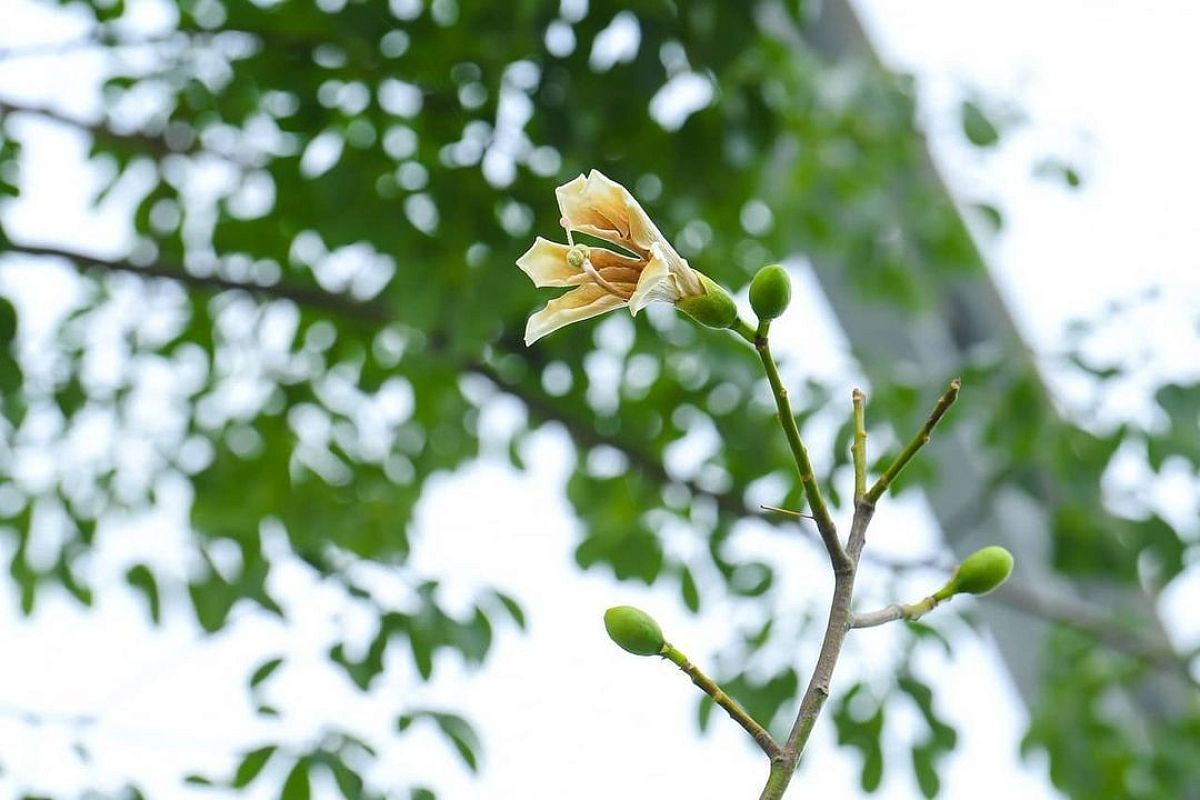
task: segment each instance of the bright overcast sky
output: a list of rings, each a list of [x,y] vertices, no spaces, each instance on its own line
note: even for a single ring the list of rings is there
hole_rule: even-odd
[[[57,793],[137,777],[151,798],[186,796],[176,778],[186,768],[227,775],[230,752],[278,735],[302,743],[330,719],[383,736],[394,713],[406,704],[460,708],[479,722],[488,749],[480,779],[467,778],[439,739],[426,732],[407,738],[376,774],[384,782],[427,780],[447,797],[540,800],[673,796],[702,800],[752,796],[766,773],[740,730],[717,715],[707,738],[694,735],[694,689],[666,665],[622,656],[603,637],[599,616],[606,606],[626,601],[652,608],[673,638],[703,665],[723,642],[720,606],[699,620],[683,615],[673,589],[649,591],[614,585],[605,574],[576,574],[571,556],[578,529],[561,494],[566,462],[562,437],[546,431],[529,450],[532,473],[516,477],[497,458],[431,483],[418,520],[423,532],[412,567],[448,577],[451,602],[484,582],[513,591],[530,611],[530,635],[502,634],[483,674],[468,678],[448,659],[435,686],[420,686],[402,658],[368,699],[347,687],[323,656],[333,632],[360,623],[300,568],[281,568],[274,587],[294,616],[291,628],[250,613],[215,639],[202,640],[181,611],[161,630],[146,629],[141,608],[125,591],[101,591],[96,609],[86,614],[64,599],[49,597],[31,622],[19,619],[11,595],[0,596],[0,641],[4,642],[6,680],[0,686],[0,794],[28,790]],[[1039,352],[1054,352],[1066,323],[1154,285],[1165,297],[1098,345],[1103,356],[1142,359],[1156,374],[1185,372],[1200,363],[1195,313],[1200,306],[1200,256],[1193,191],[1200,182],[1200,107],[1192,100],[1200,67],[1200,5],[1192,2],[996,2],[860,0],[870,28],[887,61],[915,73],[934,151],[960,201],[994,203],[1005,213],[1005,229],[983,243],[1022,327]],[[963,635],[953,661],[932,655],[921,662],[926,676],[938,682],[937,705],[960,730],[960,748],[943,773],[946,798],[1054,798],[1039,761],[1021,762],[1016,752],[1024,715],[990,646]],[[63,182],[78,182],[84,150],[77,138],[43,127],[29,144],[28,198],[7,207],[5,221],[16,235],[88,249],[120,249],[127,235],[120,208],[97,217],[83,202],[63,203]],[[86,59],[59,58],[0,64],[0,98],[22,98],[84,114],[94,100]],[[95,569],[117,583],[124,565],[149,550],[168,563],[186,512],[182,493],[160,513],[108,530]],[[0,47],[73,37],[80,17],[26,0],[0,0]],[[966,89],[1025,118],[996,154],[984,155],[962,143],[955,111]],[[834,752],[831,722],[823,719],[795,792],[847,797],[857,786],[857,756]],[[242,688],[250,665],[282,651],[291,657],[268,691],[289,713],[283,732],[253,720]],[[30,304],[67,273],[40,263],[8,259],[0,270],[0,288]],[[829,591],[821,563],[810,548],[776,541],[757,544],[798,566],[791,582],[799,592]],[[1186,642],[1200,639],[1200,624],[1181,613],[1200,604],[1196,569],[1166,595],[1172,630]],[[17,712],[98,717],[82,740],[94,751],[89,763],[72,753],[72,725],[30,727]],[[1031,173],[1046,155],[1079,163],[1085,184],[1075,193]],[[919,502],[888,508],[898,529],[911,522],[914,551],[935,547]],[[918,796],[900,751],[878,797],[902,800]],[[1195,485],[1183,484],[1163,494],[1173,518],[1195,515]],[[837,676],[845,682],[887,635],[865,634]],[[1111,412],[1147,413],[1145,388],[1134,382]],[[850,379],[853,370],[835,347],[823,371]],[[902,734],[913,722],[901,710],[891,724]],[[1064,392],[1082,394],[1080,386],[1051,375]],[[498,424],[517,410],[501,406],[493,411]]]

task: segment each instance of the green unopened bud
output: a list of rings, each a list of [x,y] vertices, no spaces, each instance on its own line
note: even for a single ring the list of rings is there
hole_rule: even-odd
[[[608,609],[604,615],[605,627],[611,639],[623,649],[636,655],[649,656],[660,654],[665,645],[664,636],[658,624],[645,612],[630,606],[619,606]]]
[[[783,267],[777,264],[763,267],[757,273],[752,280],[749,291],[749,297],[752,308],[760,320],[771,320],[780,316],[789,305],[791,293],[791,284],[789,275]]]
[[[705,294],[686,297],[677,302],[676,306],[704,326],[719,329],[729,328],[737,321],[738,313],[733,298],[725,289],[701,273],[697,273],[705,289]]]
[[[981,595],[990,592],[1000,586],[1009,576],[1013,567],[1013,556],[1005,548],[998,546],[990,546],[981,549],[967,557],[960,565],[949,582],[933,596],[940,601],[958,593]]]

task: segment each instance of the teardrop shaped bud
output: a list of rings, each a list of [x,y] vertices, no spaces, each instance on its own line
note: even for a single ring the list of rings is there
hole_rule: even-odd
[[[633,654],[643,656],[659,655],[665,646],[664,636],[658,624],[645,612],[630,606],[619,606],[608,609],[604,615],[605,627],[611,639],[623,649]]]
[[[999,546],[990,546],[981,549],[967,557],[960,565],[949,582],[934,596],[940,600],[959,593],[981,595],[992,591],[1001,585],[1009,576],[1012,570],[1014,561],[1010,552]]]
[[[771,320],[780,316],[789,305],[791,294],[791,286],[790,277],[787,272],[781,265],[776,264],[763,267],[754,276],[749,289],[749,297],[752,308],[760,320]]]
[[[738,313],[733,298],[725,289],[701,273],[695,273],[705,288],[705,294],[683,297],[675,305],[705,327],[720,329],[729,328],[737,321]]]

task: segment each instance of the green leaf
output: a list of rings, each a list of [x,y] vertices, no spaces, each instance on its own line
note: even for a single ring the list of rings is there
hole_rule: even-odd
[[[944,722],[936,713],[932,689],[911,674],[902,674],[897,677],[897,686],[912,699],[927,726],[928,734],[923,740],[912,745],[911,755],[915,778],[924,796],[932,799],[940,790],[940,779],[937,773],[938,762],[957,745],[957,734],[954,728]]]
[[[697,707],[697,724],[700,731],[706,731],[710,722],[715,703],[711,696],[704,694],[699,699]]]
[[[696,613],[700,610],[701,604],[700,594],[691,570],[686,567],[682,567],[680,574],[680,589],[682,598],[685,605],[691,613]]]
[[[139,591],[146,600],[148,612],[152,621],[157,625],[161,622],[161,601],[157,581],[152,571],[145,564],[138,564],[131,567],[126,574],[126,580],[129,585]]]
[[[311,788],[309,770],[310,766],[308,758],[301,758],[295,764],[285,779],[280,796],[280,800],[310,800]]]
[[[833,714],[839,744],[853,747],[860,751],[863,760],[860,776],[860,785],[864,791],[873,792],[881,785],[884,765],[882,743],[885,709],[883,704],[867,695],[865,684],[860,682],[851,687],[838,703]],[[857,715],[872,708],[873,712],[865,717]]]
[[[18,326],[18,317],[14,304],[6,298],[0,295],[0,349],[8,349],[16,338]]]
[[[524,612],[519,603],[511,596],[505,593],[498,591],[493,591],[492,594],[502,605],[510,617],[521,631],[525,631],[527,627],[526,617]]]
[[[936,747],[926,744],[913,744],[911,751],[911,755],[914,772],[919,788],[924,797],[932,799],[939,793],[941,784],[935,765],[935,759],[941,754]]]
[[[456,714],[425,709],[408,712],[399,716],[396,721],[397,731],[407,731],[416,720],[427,719],[434,723],[451,744],[466,766],[473,772],[478,772],[478,758],[482,748],[482,743],[470,723],[462,717]]]
[[[273,675],[273,674],[282,664],[284,660],[283,657],[275,657],[265,661],[258,666],[251,675],[248,681],[248,687],[252,690],[256,689]]]
[[[1077,189],[1081,187],[1083,179],[1079,169],[1067,161],[1059,158],[1049,157],[1038,162],[1034,167],[1033,173],[1035,177],[1060,181],[1063,185],[1070,189]]]
[[[236,769],[231,785],[235,788],[244,788],[254,781],[261,773],[277,749],[277,745],[267,745],[248,752],[243,757]]]
[[[774,572],[767,564],[760,562],[750,562],[736,566],[730,579],[730,589],[736,594],[746,597],[758,597],[766,593],[774,583]]]
[[[364,796],[363,790],[364,782],[361,776],[347,765],[341,757],[334,756],[326,760],[338,788],[345,800],[361,800]]]
[[[999,130],[977,102],[972,100],[967,100],[962,103],[961,110],[961,122],[964,135],[974,145],[982,148],[991,147],[997,144],[1000,138]]]
[[[481,750],[481,742],[471,725],[463,717],[453,714],[440,713],[432,715],[434,720],[458,753],[466,766],[473,772],[478,772],[478,754]]]

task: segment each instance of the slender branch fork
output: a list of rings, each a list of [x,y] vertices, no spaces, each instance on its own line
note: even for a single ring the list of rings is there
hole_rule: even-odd
[[[932,596],[912,605],[894,605],[870,614],[855,615],[852,609],[854,586],[868,528],[873,517],[877,501],[930,438],[931,433],[958,396],[960,381],[955,379],[936,404],[921,429],[868,490],[864,392],[856,388],[852,394],[854,435],[851,451],[854,473],[854,512],[848,539],[843,546],[822,494],[768,343],[769,323],[762,323],[756,330],[739,320],[733,330],[754,346],[771,387],[779,415],[808,503],[833,567],[835,581],[830,610],[818,658],[786,742],[773,750],[763,747],[770,758],[770,771],[759,800],[780,800],[789,785],[798,762],[828,698],[834,670],[850,629],[868,627],[900,619],[914,619],[931,610],[938,603]]]

